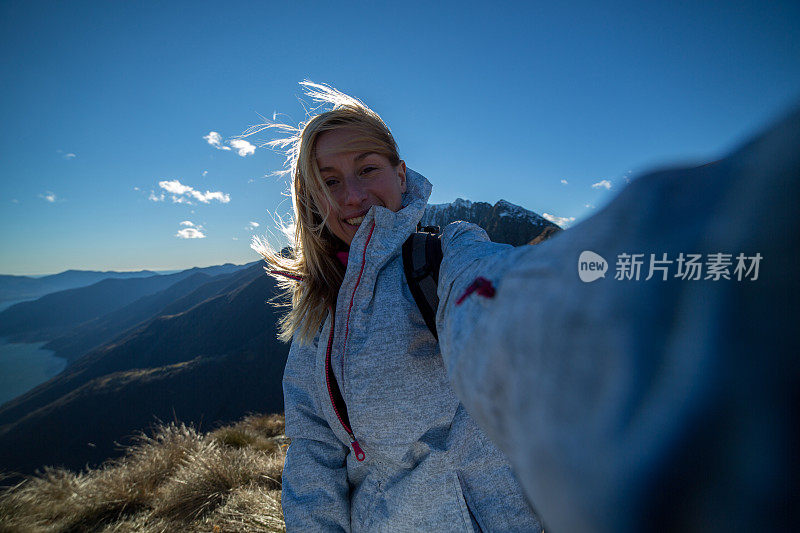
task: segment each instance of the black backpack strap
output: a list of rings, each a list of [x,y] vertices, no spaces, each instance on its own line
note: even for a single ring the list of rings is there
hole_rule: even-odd
[[[440,231],[438,227],[424,227],[421,232],[414,233],[404,242],[402,251],[404,272],[411,292],[426,324],[434,337],[438,340],[435,319],[439,301],[437,294],[439,271],[443,255],[441,246]]]

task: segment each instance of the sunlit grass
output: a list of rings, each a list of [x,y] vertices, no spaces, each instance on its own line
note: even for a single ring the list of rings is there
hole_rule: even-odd
[[[16,485],[0,491],[0,532],[172,532],[285,532],[280,501],[281,476],[287,440],[283,435],[283,417],[279,415],[251,415],[233,424],[203,435],[187,425],[171,423],[158,427],[151,436],[141,436],[121,458],[105,462],[100,468],[77,473],[62,469],[47,468]]]

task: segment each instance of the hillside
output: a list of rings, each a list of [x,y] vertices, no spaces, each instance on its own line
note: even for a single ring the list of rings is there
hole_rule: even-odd
[[[143,297],[125,306],[105,315],[79,325],[68,333],[52,340],[43,349],[54,350],[54,355],[71,361],[93,349],[111,341],[127,330],[147,320],[160,315],[175,315],[185,311],[209,298],[225,292],[228,287],[234,287],[246,282],[263,273],[263,269],[254,264],[228,274],[209,275],[204,271],[197,271],[157,293]]]
[[[59,375],[0,408],[0,470],[29,474],[44,463],[79,468],[87,463],[94,464],[117,454],[115,441],[148,426],[156,419],[168,420],[176,416],[195,424],[232,421],[249,411],[282,412],[281,377],[289,347],[276,340],[276,310],[265,301],[275,293],[274,282],[264,274],[261,266],[255,265],[228,280],[229,285],[215,295],[177,314],[157,316],[118,339],[81,357]]]
[[[280,503],[281,474],[288,440],[283,435],[283,417],[279,415],[251,415],[235,423],[204,434],[192,426],[174,422],[159,425],[151,436],[143,435],[133,438],[122,457],[104,463],[101,467],[78,472],[49,468],[0,493],[0,532],[139,532],[285,532]]]
[[[60,291],[48,294],[34,301],[21,302],[0,312],[0,337],[6,337],[12,342],[29,342],[48,341],[73,332],[75,328],[86,322],[95,320],[130,304],[143,297],[157,293],[184,279],[196,274],[217,275],[235,272],[243,267],[227,264],[203,269],[195,268],[169,275],[156,275],[126,279],[108,278],[88,286]]]

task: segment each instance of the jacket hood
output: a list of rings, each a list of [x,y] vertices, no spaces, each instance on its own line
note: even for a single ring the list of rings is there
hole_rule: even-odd
[[[402,207],[397,213],[381,206],[373,206],[368,212],[353,239],[350,247],[348,269],[357,257],[359,266],[364,253],[365,245],[369,242],[371,260],[377,260],[379,264],[384,262],[379,257],[388,259],[415,230],[423,216],[432,190],[432,185],[425,177],[410,169],[406,169],[406,191],[402,197]]]

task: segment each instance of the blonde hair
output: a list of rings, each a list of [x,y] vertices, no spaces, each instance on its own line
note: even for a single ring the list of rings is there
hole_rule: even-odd
[[[291,308],[279,321],[279,339],[286,342],[294,336],[302,345],[313,341],[328,313],[335,308],[337,295],[346,270],[335,255],[337,251],[346,249],[346,245],[329,231],[325,225],[329,214],[320,209],[321,205],[337,206],[323,181],[316,161],[315,144],[318,136],[323,132],[343,128],[355,131],[357,135],[346,145],[346,151],[370,151],[386,156],[392,166],[397,166],[400,160],[396,143],[389,129],[380,117],[362,102],[327,85],[313,83],[307,80],[301,83],[307,96],[319,104],[313,111],[325,106],[331,108],[316,115],[307,112],[307,120],[297,127],[271,122],[250,128],[243,135],[251,135],[270,128],[289,133],[288,137],[267,142],[267,146],[286,151],[285,172],[291,177],[290,191],[293,207],[293,218],[288,224],[281,222],[282,229],[290,241],[290,251],[282,253],[276,250],[263,239],[254,237],[251,247],[259,253],[268,264],[267,271],[278,280],[278,286],[291,296]]]

